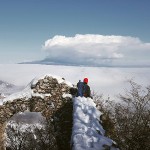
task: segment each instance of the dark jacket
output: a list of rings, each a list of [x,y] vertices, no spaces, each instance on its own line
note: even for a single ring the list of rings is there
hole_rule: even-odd
[[[84,83],[84,87],[83,94],[84,97],[91,97],[91,93],[90,88],[88,84]]]

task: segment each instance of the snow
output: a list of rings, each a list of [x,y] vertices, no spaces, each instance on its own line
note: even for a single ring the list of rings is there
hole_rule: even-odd
[[[65,93],[61,96],[64,98],[68,97],[71,98],[72,98],[72,95],[70,94],[65,94]]]
[[[72,149],[75,150],[101,150],[105,148],[102,146],[106,145],[111,146],[114,141],[104,136],[105,132],[105,131],[99,122],[100,122],[100,116],[102,113],[96,109],[96,105],[91,98],[79,97],[77,97],[73,99],[73,120],[72,139]],[[110,149],[112,150],[114,148]]]
[[[35,127],[36,128],[40,129],[44,127],[43,126],[41,123],[31,124],[23,123],[25,124],[21,123],[16,123],[16,122],[12,120],[8,122],[7,125],[8,126],[11,128],[13,128],[15,130],[19,130],[21,132],[26,132],[28,130],[32,132],[34,132]]]

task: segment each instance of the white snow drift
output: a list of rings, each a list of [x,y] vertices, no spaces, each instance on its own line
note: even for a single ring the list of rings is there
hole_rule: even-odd
[[[110,146],[115,142],[108,138],[104,136],[105,132],[103,128],[100,123],[99,124],[101,112],[96,109],[96,105],[91,98],[79,97],[73,99],[73,120],[72,139],[72,149],[75,150],[100,150],[104,149],[104,146]],[[113,147],[109,150],[118,150],[117,148]]]

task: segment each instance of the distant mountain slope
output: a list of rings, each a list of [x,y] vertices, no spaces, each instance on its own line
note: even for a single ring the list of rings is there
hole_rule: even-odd
[[[17,86],[13,84],[9,83],[5,81],[0,80],[0,94],[3,95],[4,94],[5,95],[9,95],[13,93],[17,92],[23,89],[23,87],[21,86]]]
[[[8,88],[11,88],[15,86],[15,85],[12,84],[4,81],[0,80],[0,84],[1,88],[6,88],[4,87]]]
[[[67,58],[65,61],[57,59],[54,59],[46,58],[42,60],[31,61],[27,62],[21,62],[17,64],[34,64],[49,65],[54,65],[69,66],[77,66],[92,67],[109,67],[116,68],[114,67],[125,68],[149,68],[150,66],[150,65],[148,62],[147,64],[143,63],[137,63],[139,62],[131,63],[112,63],[112,61],[110,60],[108,61],[107,59],[103,58],[101,62],[102,63],[93,63],[85,59],[76,61],[76,62],[67,61]]]

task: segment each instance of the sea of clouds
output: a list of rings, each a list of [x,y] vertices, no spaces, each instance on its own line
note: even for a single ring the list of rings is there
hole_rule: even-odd
[[[124,89],[128,89],[129,85],[127,81],[128,80],[132,79],[139,84],[144,86],[145,87],[149,85],[150,85],[150,68],[120,68],[98,67],[89,67],[73,66],[49,65],[29,64],[1,64],[0,67],[0,79],[16,85],[19,86],[24,86],[24,87],[29,83],[36,77],[41,76],[45,74],[50,74],[60,76],[73,83],[73,84],[77,84],[77,83],[79,79],[83,80],[84,76],[89,78],[89,84],[91,88],[91,90],[100,94],[103,94],[106,99],[109,95],[111,98],[115,98],[119,93],[124,93]]]

